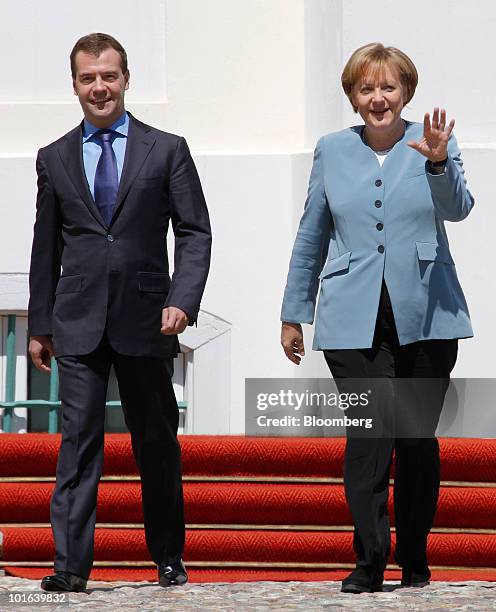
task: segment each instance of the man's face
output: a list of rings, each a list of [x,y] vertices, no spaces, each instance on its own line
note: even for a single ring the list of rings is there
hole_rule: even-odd
[[[73,81],[74,94],[78,96],[85,118],[98,128],[106,128],[113,124],[124,112],[124,101],[125,91],[129,86],[129,72],[122,73],[121,58],[118,52],[112,48],[106,48],[98,57],[81,51],[75,55],[75,77]]]

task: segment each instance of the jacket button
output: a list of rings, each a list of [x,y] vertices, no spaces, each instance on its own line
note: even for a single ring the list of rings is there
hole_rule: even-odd
[[[377,249],[379,253],[384,253],[385,248],[384,247],[382,244],[378,246]]]
[[[382,206],[382,202],[380,200],[376,200],[375,202],[375,206],[376,208],[380,208]]]
[[[376,230],[382,231],[384,226],[382,223],[377,223],[376,228],[378,229]]]
[[[375,184],[378,188],[379,187],[382,185],[382,181],[381,179],[377,179],[375,182]]]
[[[112,242],[114,241],[114,239],[113,235],[109,234],[106,235],[107,241]]]

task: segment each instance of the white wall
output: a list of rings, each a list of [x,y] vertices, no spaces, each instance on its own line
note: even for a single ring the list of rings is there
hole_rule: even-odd
[[[377,40],[400,47],[412,57],[420,73],[419,89],[404,116],[416,120],[435,105],[444,105],[457,121],[455,131],[462,147],[469,183],[478,203],[469,219],[448,229],[459,275],[471,309],[476,338],[462,342],[456,376],[493,376],[495,369],[490,353],[495,340],[491,305],[496,293],[496,277],[491,271],[494,215],[491,175],[496,162],[496,126],[493,111],[496,88],[487,67],[492,55],[496,5],[488,0],[478,2],[410,0],[368,3],[358,0],[210,0],[88,0],[83,4],[58,0],[26,0],[5,5],[0,23],[0,51],[4,59],[0,97],[0,187],[0,288],[13,286],[5,274],[27,274],[34,209],[35,184],[34,161],[36,150],[72,128],[82,116],[72,90],[67,57],[76,38],[91,31],[107,31],[120,39],[128,51],[131,78],[127,107],[141,119],[163,129],[185,135],[194,154],[211,213],[214,235],[212,266],[202,308],[231,324],[229,349],[231,362],[229,427],[231,432],[242,432],[245,377],[328,376],[322,355],[311,351],[312,329],[306,328],[307,357],[298,369],[283,357],[279,344],[279,310],[293,238],[304,202],[314,143],[321,134],[358,122],[340,88],[340,72],[355,47]]]
[[[496,364],[494,358],[494,348],[496,341],[496,327],[494,321],[494,304],[496,297],[496,275],[494,271],[494,228],[496,224],[496,212],[493,205],[494,195],[494,186],[490,179],[496,169],[496,148],[491,148],[487,145],[476,145],[472,147],[463,147],[462,153],[470,187],[476,198],[476,205],[468,218],[464,222],[447,224],[451,248],[457,267],[457,273],[467,298],[474,330],[474,338],[460,341],[458,360],[453,375],[459,377],[496,377]]]
[[[19,0],[2,7],[2,18],[0,22],[0,47],[2,54],[2,86],[0,90],[0,153],[27,155],[63,134],[80,121],[81,114],[79,105],[73,93],[69,61],[70,51],[78,38],[92,31],[108,32],[121,40],[128,52],[132,86],[129,98],[140,107],[166,104],[166,79],[165,0],[152,0],[145,4],[136,0],[106,0],[87,0],[83,3],[60,0]]]
[[[355,48],[370,42],[379,41],[387,45],[397,46],[408,54],[414,62],[419,73],[419,86],[406,117],[417,120],[436,105],[446,107],[449,115],[457,119],[456,131],[458,139],[464,142],[494,143],[496,139],[496,118],[493,112],[496,102],[496,89],[492,73],[492,65],[494,54],[494,33],[496,29],[496,4],[490,0],[467,2],[463,0],[383,0],[373,3],[356,0],[344,0],[343,5],[343,57],[347,59]],[[347,123],[351,118],[351,110],[345,118]]]

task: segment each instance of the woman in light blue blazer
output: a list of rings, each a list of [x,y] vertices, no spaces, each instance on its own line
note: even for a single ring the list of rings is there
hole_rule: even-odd
[[[427,539],[436,511],[440,477],[439,446],[434,433],[457,354],[458,339],[473,336],[467,305],[458,280],[445,229],[445,221],[462,221],[475,204],[466,184],[459,148],[443,109],[425,115],[423,124],[402,120],[401,110],[413,97],[419,76],[412,61],[400,50],[374,42],[355,51],[342,72],[342,85],[355,111],[360,114],[365,124],[323,136],[317,143],[306,202],[293,249],[281,313],[282,327],[281,341],[287,357],[298,365],[304,352],[301,323],[313,323],[316,300],[319,291],[313,348],[323,352],[334,379],[367,378],[437,379],[440,383],[437,388],[414,387],[417,404],[404,396],[394,410],[409,410],[414,421],[418,405],[433,423],[430,437],[347,438],[343,476],[346,495],[354,523],[354,546],[358,567],[343,582],[342,591],[356,593],[380,590],[390,548],[389,522],[387,513],[388,481],[392,454],[395,450],[395,486],[396,560],[402,567],[402,585],[421,586],[428,584]]]

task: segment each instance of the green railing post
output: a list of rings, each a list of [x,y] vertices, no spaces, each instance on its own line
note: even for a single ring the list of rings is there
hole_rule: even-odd
[[[58,399],[58,389],[59,385],[58,378],[58,371],[57,366],[56,359],[52,357],[51,362],[50,387],[49,397],[49,401],[55,403]],[[49,416],[48,433],[57,433],[58,425],[58,411],[57,405],[51,405],[49,411]]]
[[[8,327],[6,347],[6,371],[5,402],[15,402],[15,396],[16,362],[16,315],[8,315]],[[13,407],[5,407],[3,414],[3,428],[4,432],[11,432],[12,427]]]

